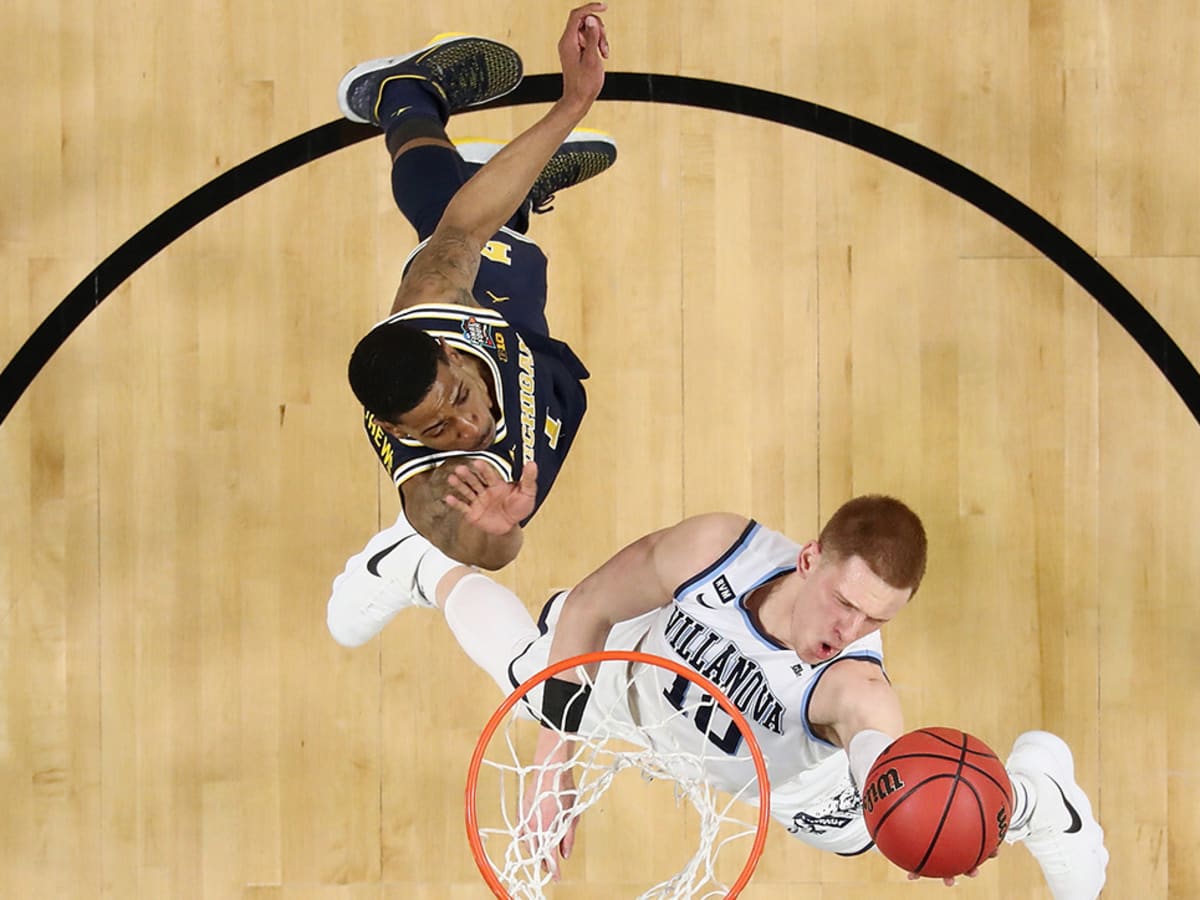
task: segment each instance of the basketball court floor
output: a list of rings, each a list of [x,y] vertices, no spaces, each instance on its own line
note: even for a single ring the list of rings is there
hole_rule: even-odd
[[[911,607],[885,631],[886,662],[911,724],[964,727],[1005,753],[1021,730],[1045,727],[1066,737],[1109,840],[1109,898],[1200,897],[1200,678],[1198,417],[1200,241],[1200,17],[1195,1],[1033,0],[1005,4],[612,1],[610,71],[680,76],[769,91],[855,117],[938,153],[913,170],[832,137],[704,104],[716,88],[676,103],[602,99],[584,123],[615,135],[621,158],[602,178],[565,192],[530,231],[550,256],[550,325],[591,368],[591,409],[562,478],[528,531],[524,554],[499,576],[534,609],[635,537],[694,513],[727,508],[804,539],[849,495],[880,490],[902,497],[923,515],[932,541],[929,575]],[[344,367],[355,340],[387,311],[414,235],[393,205],[381,139],[338,150],[260,186],[166,242],[161,220],[146,240],[168,244],[99,301],[39,372],[5,370],[22,387],[0,428],[0,848],[3,897],[175,900],[459,900],[487,896],[463,836],[466,759],[499,694],[460,653],[435,613],[409,611],[363,649],[340,649],[324,630],[330,580],[399,505],[362,433]],[[356,61],[416,48],[441,30],[472,31],[514,44],[531,74],[558,72],[555,45],[569,6],[547,0],[411,2],[16,2],[5,6],[0,41],[9,124],[0,152],[0,365],[125,242],[186,196],[256,155],[335,119],[337,80]],[[555,898],[625,898],[695,843],[658,793],[593,811]],[[948,897],[937,882],[912,883],[878,856],[848,860],[811,853],[777,828],[745,897],[806,900]],[[1010,847],[952,896],[988,900],[1048,897],[1031,856]],[[512,137],[545,110],[537,104],[473,113],[451,122],[452,136]],[[957,180],[1006,212],[997,218],[937,182],[954,163],[983,181]],[[1081,257],[1050,258],[1037,241],[1080,250]]]

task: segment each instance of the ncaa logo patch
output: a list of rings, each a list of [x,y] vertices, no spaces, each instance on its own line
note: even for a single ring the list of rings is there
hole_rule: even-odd
[[[478,347],[495,348],[496,345],[493,338],[491,325],[482,323],[472,316],[463,321],[462,332],[465,339],[470,343]]]

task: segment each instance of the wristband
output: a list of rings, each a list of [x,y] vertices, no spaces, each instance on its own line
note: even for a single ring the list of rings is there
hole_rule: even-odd
[[[577,732],[580,727],[584,711],[591,693],[591,686],[568,681],[552,676],[544,682],[541,717],[544,723],[561,731],[570,732]]]

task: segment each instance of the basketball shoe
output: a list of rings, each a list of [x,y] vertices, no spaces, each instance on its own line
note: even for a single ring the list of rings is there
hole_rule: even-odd
[[[1038,862],[1055,900],[1096,900],[1104,884],[1109,855],[1105,847],[1103,830],[1094,816],[1087,796],[1075,781],[1072,755],[1067,744],[1055,735],[1042,731],[1032,731],[1018,736],[1006,766],[1010,774],[1032,788],[1032,810],[1020,827],[1008,830],[1005,840],[1011,843],[1022,842]]]
[[[350,558],[343,572],[335,578],[327,610],[327,625],[334,639],[346,646],[359,646],[372,638],[403,609],[414,607],[435,608],[435,601],[422,590],[420,565],[427,558],[441,557],[440,553],[401,516],[395,524],[375,535],[361,552]]]
[[[338,90],[339,107],[346,118],[352,121],[380,125],[380,103],[385,85],[394,78],[410,78],[424,81],[433,88],[440,102],[443,119],[459,111],[482,104],[511,92],[518,86],[523,76],[522,61],[514,49],[495,41],[470,35],[448,33],[436,36],[425,47],[403,56],[374,59],[355,66],[341,80]]]
[[[550,211],[553,207],[549,205],[557,192],[578,184],[604,172],[614,163],[617,157],[617,149],[613,136],[598,130],[582,128],[572,131],[548,161],[531,188],[527,200],[536,214]],[[503,143],[473,138],[455,142],[456,147],[473,174],[502,149]]]

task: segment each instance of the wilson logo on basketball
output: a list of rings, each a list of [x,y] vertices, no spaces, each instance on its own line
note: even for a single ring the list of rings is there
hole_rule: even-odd
[[[1007,811],[1005,807],[1001,806],[997,811],[996,818],[999,839],[1002,841],[1006,834],[1009,824]]]
[[[896,768],[889,768],[880,774],[878,778],[863,791],[863,806],[866,812],[870,812],[876,804],[905,786]]]

